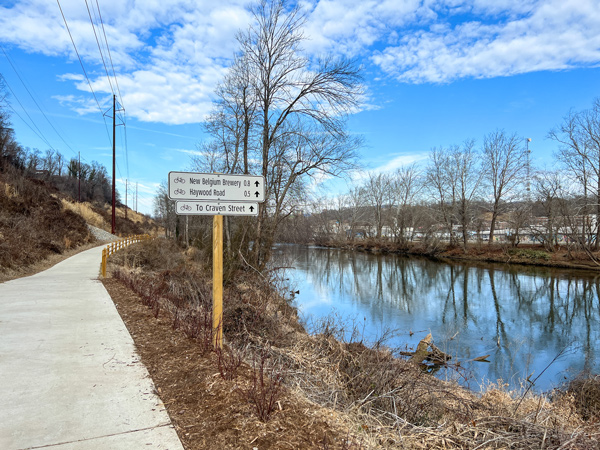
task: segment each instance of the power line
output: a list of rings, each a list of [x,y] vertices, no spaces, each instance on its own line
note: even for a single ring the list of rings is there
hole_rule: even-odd
[[[40,112],[57,135],[70,150],[75,154],[77,154],[72,148],[66,141],[53,124],[44,112],[18,71],[13,62],[9,56],[6,52],[3,46],[0,43],[0,48],[14,71],[29,95],[37,107]]]
[[[92,93],[99,109],[102,114],[102,109],[95,93],[93,89],[89,78],[85,69],[80,55],[78,51],[72,35],[70,30],[59,0],[57,0],[57,3],[64,21],[67,30],[79,61],[83,72]],[[108,138],[110,143],[111,141],[110,135],[106,121],[103,114],[103,118]]]
[[[90,21],[97,44],[102,62],[104,67],[112,94],[115,95],[115,92],[113,88],[104,57],[100,44],[96,31],[96,28],[94,24],[89,6],[88,2],[89,1],[85,0],[87,10]]]
[[[57,151],[50,143],[43,133],[29,114],[8,82],[5,77],[0,75],[11,92],[21,107],[23,111],[27,116],[31,122],[31,126],[9,103],[9,106],[14,113],[43,141],[54,151],[57,152]]]
[[[103,112],[97,97],[93,89],[89,78],[85,69],[80,55],[78,51],[59,0],[57,2],[67,30],[83,71],[85,77],[92,93],[95,99],[99,109],[102,114],[108,138],[110,142],[114,145],[114,137],[111,139],[106,120],[106,113]],[[89,5],[87,0],[85,0],[86,6],[100,55],[107,77],[112,94],[114,99],[115,94],[102,49],[96,30]],[[115,72],[111,54],[103,23],[101,16],[98,0],[96,0],[96,4],[102,27],[106,47],[114,77],[115,83],[119,92],[120,99],[122,99]],[[125,153],[127,169],[128,172],[128,158],[127,145],[125,145]],[[122,178],[119,166],[115,161],[116,168]],[[116,116],[116,111],[113,111],[113,115]],[[123,125],[125,125],[125,121],[123,117]]]
[[[123,99],[121,94],[120,89],[113,62],[112,57],[108,43],[105,30],[103,21],[99,5],[98,0],[95,0],[102,29],[107,50],[108,50],[108,54],[115,82],[119,96],[121,105],[123,105]]]
[[[124,113],[125,111],[120,90],[117,79],[116,72],[115,72],[111,54],[100,9],[98,0],[95,0],[104,38],[106,49],[111,65],[113,77],[119,94],[120,102],[120,106],[123,112]],[[112,93],[116,95],[113,87],[104,56],[96,31],[96,26],[93,20],[89,5],[87,0],[85,0],[88,13],[101,58]],[[129,178],[128,148],[127,143],[127,135],[125,130],[125,160],[127,172]],[[126,124],[124,115],[120,118],[125,128],[126,128]],[[94,18],[96,15],[94,11]]]

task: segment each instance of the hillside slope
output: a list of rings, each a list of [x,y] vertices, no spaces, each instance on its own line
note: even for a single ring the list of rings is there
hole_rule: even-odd
[[[68,195],[59,191],[50,181],[38,179],[13,170],[0,173],[0,275],[9,272],[21,271],[51,257],[65,253],[97,241],[89,229],[88,225],[99,228],[107,232],[111,232],[111,206],[98,203],[77,203]],[[117,209],[116,220],[118,235],[147,234],[155,234],[159,231],[157,225],[149,218],[128,209],[125,219],[125,207],[121,205]]]
[[[52,254],[61,253],[65,251],[92,241],[85,220],[79,215],[68,209],[64,208],[60,200],[54,196],[43,182],[22,177],[8,181],[5,174],[0,174],[0,270],[21,268],[36,263]]]

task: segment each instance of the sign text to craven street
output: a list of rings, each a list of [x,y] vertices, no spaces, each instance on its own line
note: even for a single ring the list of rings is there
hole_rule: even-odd
[[[239,216],[258,216],[258,202],[217,202],[195,201],[184,201],[176,201],[176,213],[180,215],[216,215]]]
[[[173,200],[194,200],[236,202],[264,202],[264,177],[260,176],[201,173],[177,172],[169,172],[169,198]]]

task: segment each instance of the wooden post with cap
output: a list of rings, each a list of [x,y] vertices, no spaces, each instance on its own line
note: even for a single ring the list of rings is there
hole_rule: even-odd
[[[222,304],[223,300],[223,215],[215,215],[213,218],[213,330],[215,350],[222,348],[223,332],[223,308]]]

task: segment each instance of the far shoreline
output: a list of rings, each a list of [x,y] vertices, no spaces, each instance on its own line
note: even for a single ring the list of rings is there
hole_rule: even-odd
[[[596,264],[584,251],[568,249],[560,245],[555,251],[549,252],[541,244],[521,244],[515,247],[508,244],[501,244],[495,243],[490,246],[486,243],[477,243],[469,244],[465,251],[461,246],[444,243],[434,249],[426,248],[423,243],[415,242],[401,244],[390,241],[371,239],[366,239],[359,241],[340,241],[330,240],[316,241],[306,245],[315,245],[320,247],[340,249],[371,254],[412,256],[423,257],[436,261],[447,262],[457,261],[464,262],[495,263],[544,267],[550,268],[591,272],[596,274],[600,273],[600,265]],[[600,252],[596,255],[600,258]]]

